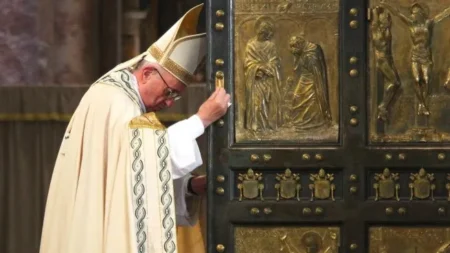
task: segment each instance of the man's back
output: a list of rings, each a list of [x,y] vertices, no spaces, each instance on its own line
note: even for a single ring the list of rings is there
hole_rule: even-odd
[[[127,156],[127,149],[122,149],[124,142],[127,138],[127,124],[135,117],[141,114],[140,109],[128,96],[117,87],[101,84],[94,84],[82,99],[71,120],[64,136],[57,159],[50,187],[46,212],[43,231],[41,253],[64,252],[102,252],[108,244],[105,240],[114,241],[115,236],[125,236],[130,233],[123,233],[129,228],[124,219],[110,219],[111,215],[125,217],[126,198],[121,196],[119,191],[124,190],[126,182],[124,170]],[[114,250],[125,249],[126,245],[116,245]],[[122,231],[112,231],[113,227]],[[124,242],[129,240],[118,240]]]

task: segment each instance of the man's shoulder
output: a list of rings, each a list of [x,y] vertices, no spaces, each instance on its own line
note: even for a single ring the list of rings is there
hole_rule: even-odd
[[[159,120],[154,112],[148,112],[150,113],[146,113],[134,118],[130,121],[129,126],[131,129],[144,128],[148,128],[156,130],[162,130],[167,128],[165,127]]]
[[[103,83],[98,83],[98,85],[94,85],[90,87],[83,97],[86,100],[90,102],[94,102],[109,103],[118,105],[123,106],[126,104],[133,104],[134,102],[129,95],[116,87],[108,85],[103,85]]]

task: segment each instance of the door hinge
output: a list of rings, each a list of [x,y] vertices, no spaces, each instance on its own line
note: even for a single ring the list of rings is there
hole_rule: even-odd
[[[372,12],[371,8],[367,8],[367,20],[370,21],[371,21],[372,17],[371,18]]]

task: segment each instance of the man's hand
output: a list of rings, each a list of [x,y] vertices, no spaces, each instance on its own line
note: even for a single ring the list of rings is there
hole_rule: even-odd
[[[203,195],[207,192],[206,191],[207,180],[205,175],[201,175],[203,176],[194,176],[190,182],[191,182],[191,188],[194,193],[198,195]]]
[[[228,108],[228,104],[230,100],[230,95],[226,93],[225,88],[217,88],[213,94],[201,105],[197,113],[197,114],[202,121],[205,128],[220,118],[226,113]]]

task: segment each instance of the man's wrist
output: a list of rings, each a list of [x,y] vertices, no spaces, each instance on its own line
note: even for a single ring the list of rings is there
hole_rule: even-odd
[[[208,121],[202,118],[199,114],[198,112],[196,115],[195,113],[195,115],[202,124],[204,128],[207,128],[211,123]]]

